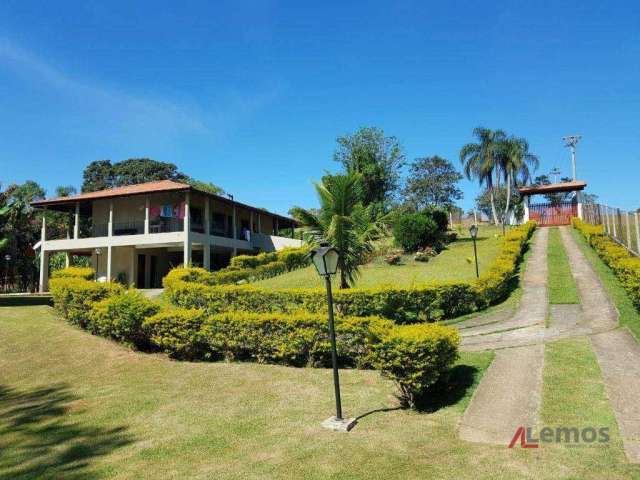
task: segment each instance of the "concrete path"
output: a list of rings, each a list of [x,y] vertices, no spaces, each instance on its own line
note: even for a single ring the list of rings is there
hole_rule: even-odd
[[[455,325],[459,328],[462,339],[462,349],[468,351],[491,350],[539,343],[544,339],[546,318],[548,306],[547,283],[547,259],[548,229],[538,229],[534,236],[531,254],[527,260],[522,281],[523,294],[517,309],[511,318],[500,321],[471,323],[474,319]]]
[[[538,422],[538,414],[541,401],[542,376],[544,356],[544,347],[542,343],[532,346],[504,349],[496,352],[496,357],[485,374],[472,399],[459,426],[459,437],[466,441],[508,445],[518,426],[536,426]]]
[[[527,263],[523,279],[523,297],[512,319],[503,322],[472,325],[461,330],[463,350],[498,349],[495,358],[475,392],[459,427],[459,437],[468,441],[508,445],[518,426],[535,426],[538,421],[538,413],[540,405],[544,356],[544,347],[542,343],[547,312],[547,256],[548,230],[542,229],[536,232],[533,242],[532,251]]]
[[[618,314],[596,273],[574,240],[567,228],[562,228],[561,232],[564,245],[568,255],[573,276],[576,282],[582,305],[583,325],[594,333],[591,338],[602,372],[608,396],[613,407],[627,457],[631,463],[640,463],[640,346],[633,336],[626,328],[616,329],[618,322]]]

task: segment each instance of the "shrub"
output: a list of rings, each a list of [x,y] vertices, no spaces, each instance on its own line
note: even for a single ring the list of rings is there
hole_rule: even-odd
[[[434,220],[440,232],[446,232],[448,228],[449,216],[447,212],[440,208],[431,206],[426,208],[421,212]]]
[[[143,330],[151,342],[173,358],[190,359],[209,358],[200,332],[202,325],[206,318],[205,312],[197,309],[186,309],[173,307],[164,309],[143,321]]]
[[[438,226],[433,219],[421,213],[415,213],[402,216],[393,226],[393,235],[395,240],[405,251],[414,252],[428,245],[432,245],[436,240],[438,232]]]
[[[461,340],[456,329],[435,324],[421,325],[400,326],[390,329],[382,336],[381,341],[372,345],[373,362],[376,369],[380,370],[383,375],[393,380],[400,391],[400,398],[403,404],[413,407],[423,398],[429,387],[446,374],[458,357],[458,347]]]
[[[145,297],[139,290],[131,289],[106,298],[93,304],[90,314],[88,327],[94,333],[130,343],[140,348],[147,344],[146,337],[142,329],[142,324],[145,319],[155,314],[160,310],[160,305]]]
[[[272,252],[266,253],[267,252],[256,255],[240,255],[232,258],[229,266],[230,268],[241,269],[252,269],[265,264],[270,263],[277,260],[278,258],[277,252]]]
[[[573,227],[580,231],[602,260],[611,268],[623,287],[629,295],[636,308],[640,310],[640,258],[634,256],[624,247],[618,244],[605,235],[603,227],[589,224],[577,218],[573,218],[572,223]]]
[[[95,269],[88,267],[68,267],[63,269],[57,270],[52,273],[52,279],[63,278],[81,278],[87,280],[93,280],[95,277]]]
[[[427,252],[423,251],[419,251],[414,255],[414,260],[419,262],[423,262],[425,263],[429,261],[431,257]]]
[[[384,257],[385,262],[390,265],[398,265],[401,261],[402,257],[400,253],[394,252],[393,252]]]
[[[92,304],[122,291],[122,286],[112,283],[99,283],[81,278],[77,277],[63,277],[51,279],[50,284],[50,291],[53,298],[55,308],[65,319],[84,328],[88,323]]]

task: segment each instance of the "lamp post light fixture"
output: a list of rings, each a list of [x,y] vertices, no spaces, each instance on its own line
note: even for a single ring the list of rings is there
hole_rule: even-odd
[[[320,276],[324,277],[327,294],[328,310],[328,318],[331,347],[336,409],[336,415],[324,421],[321,426],[329,429],[339,431],[349,431],[356,423],[356,419],[344,419],[342,413],[339,379],[338,364],[334,319],[331,276],[336,274],[338,265],[339,255],[338,250],[325,243],[318,248],[312,251],[312,260],[314,265]]]
[[[474,254],[475,261],[476,277],[479,278],[478,258],[477,253],[476,240],[478,232],[478,226],[474,224],[469,228],[469,232],[473,242]]]

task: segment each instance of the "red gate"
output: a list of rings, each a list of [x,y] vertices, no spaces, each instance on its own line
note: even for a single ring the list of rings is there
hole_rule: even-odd
[[[534,204],[529,206],[529,218],[535,221],[542,226],[550,226],[569,225],[572,217],[578,217],[577,207],[577,203],[571,202],[562,202],[557,204],[552,204],[548,203],[542,204]]]

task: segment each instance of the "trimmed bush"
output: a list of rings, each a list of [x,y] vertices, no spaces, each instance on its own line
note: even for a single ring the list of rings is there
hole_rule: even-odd
[[[373,362],[376,369],[380,370],[383,375],[393,380],[400,391],[400,400],[407,406],[414,407],[425,395],[430,387],[444,376],[458,358],[458,347],[460,343],[460,338],[456,329],[436,324],[416,325],[398,326],[389,330],[382,336],[381,341],[372,345]]]
[[[91,306],[95,303],[105,298],[119,293],[123,291],[123,287],[114,283],[99,283],[81,278],[77,277],[63,277],[51,279],[50,284],[50,292],[53,298],[55,308],[62,316],[70,322],[86,328],[90,319]]]
[[[427,207],[420,213],[422,213],[433,219],[437,225],[440,232],[446,232],[448,228],[449,218],[448,213],[444,210],[440,208],[436,207]]]
[[[470,282],[433,282],[409,288],[382,287],[372,288],[353,288],[334,292],[334,302],[340,315],[361,317],[378,316],[394,320],[399,323],[415,323],[456,317],[501,301],[510,293],[521,255],[535,227],[535,223],[530,222],[522,226],[513,229],[503,238],[501,251],[491,269],[478,280]],[[212,314],[235,310],[263,313],[279,312],[290,313],[301,310],[313,313],[323,313],[326,308],[326,292],[320,288],[297,288],[278,290],[269,290],[249,285],[219,285],[215,286],[189,281],[195,275],[188,269],[175,269],[164,278],[165,294],[174,305],[186,308],[200,308]]]
[[[272,252],[266,253],[267,252],[256,255],[241,255],[234,257],[231,259],[229,267],[237,269],[252,269],[265,264],[273,262],[278,260],[278,256],[276,252]]]
[[[157,313],[160,309],[160,305],[147,298],[137,290],[131,289],[106,298],[93,304],[89,317],[88,327],[93,333],[132,344],[139,348],[144,346],[148,343],[142,329],[142,324],[145,319]]]
[[[53,272],[51,278],[81,278],[87,280],[93,280],[95,277],[95,269],[88,267],[68,267],[63,269],[57,270]]]
[[[143,330],[151,342],[173,358],[184,359],[211,359],[200,333],[203,324],[206,318],[205,312],[197,309],[185,309],[173,307],[163,309],[143,322]]]
[[[414,252],[429,245],[433,245],[436,241],[439,232],[438,226],[434,220],[428,216],[422,213],[415,213],[402,216],[393,226],[393,235],[396,242],[407,252]]]
[[[589,224],[577,218],[572,218],[572,225],[582,234],[604,262],[611,268],[623,287],[629,295],[636,308],[640,310],[640,258],[634,256],[624,247],[618,244],[605,235],[603,227]]]

